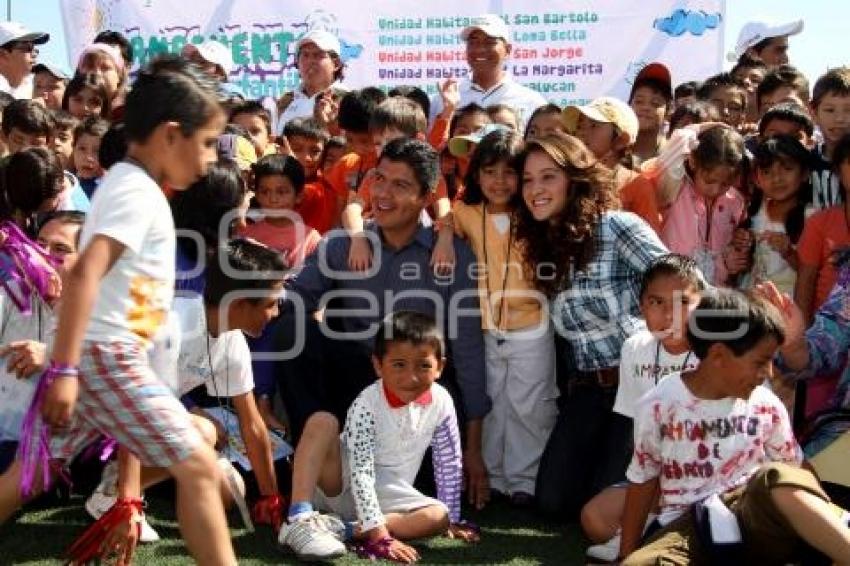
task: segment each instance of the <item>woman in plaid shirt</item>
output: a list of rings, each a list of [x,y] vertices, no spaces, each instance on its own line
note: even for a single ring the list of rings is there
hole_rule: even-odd
[[[550,298],[550,312],[558,334],[559,377],[565,397],[560,404],[560,415],[541,462],[536,491],[542,510],[575,519],[581,506],[601,488],[622,480],[631,455],[628,440],[631,434],[629,423],[612,412],[616,389],[621,345],[631,335],[644,327],[638,309],[640,282],[644,271],[655,258],[668,252],[651,227],[636,215],[620,211],[611,170],[596,161],[591,152],[575,137],[561,135],[530,141],[521,159],[523,203],[517,227],[517,241],[524,247],[533,269],[538,289]]]

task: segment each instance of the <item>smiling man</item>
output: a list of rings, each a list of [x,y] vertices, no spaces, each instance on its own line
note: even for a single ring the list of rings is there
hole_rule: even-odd
[[[0,27],[0,90],[9,94],[18,99],[31,99],[33,95],[33,83],[32,68],[35,63],[38,52],[37,46],[46,43],[49,39],[49,34],[41,32],[32,32],[17,22],[1,22]]]
[[[505,69],[505,64],[512,51],[509,29],[502,17],[495,14],[486,14],[472,19],[471,24],[463,29],[460,35],[466,46],[466,55],[472,77],[459,82],[460,101],[458,108],[475,103],[485,108],[497,104],[504,104],[513,108],[517,111],[520,121],[520,132],[524,129],[526,122],[535,109],[546,104],[546,100],[537,92],[514,81]],[[442,98],[438,95],[431,101],[431,121],[443,110]]]
[[[307,332],[304,349],[293,360],[282,363],[279,384],[296,436],[312,411],[328,410],[343,423],[350,404],[363,389],[377,379],[370,359],[376,328],[388,313],[408,309],[426,314],[436,319],[449,344],[448,364],[442,382],[457,382],[467,428],[465,466],[471,478],[470,493],[483,498],[488,487],[480,451],[481,421],[491,406],[485,389],[483,340],[473,254],[467,243],[456,238],[453,243],[457,260],[453,274],[437,276],[429,262],[435,240],[434,230],[419,223],[422,211],[433,201],[439,175],[438,153],[425,142],[401,137],[386,144],[376,165],[370,199],[375,222],[366,225],[374,259],[372,268],[365,272],[350,271],[348,264],[350,237],[343,231],[330,232],[298,274],[287,283],[289,303],[285,305],[282,324],[278,326],[279,352],[288,350],[295,334]],[[324,308],[323,321],[317,328],[310,315]],[[305,309],[298,314],[299,302]]]

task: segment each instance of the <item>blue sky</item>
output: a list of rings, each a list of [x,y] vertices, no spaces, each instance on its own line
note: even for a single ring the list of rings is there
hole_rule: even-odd
[[[813,81],[828,68],[850,63],[850,51],[847,47],[847,24],[850,20],[850,1],[846,0],[764,0],[727,0],[725,34],[726,52],[731,51],[740,29],[746,21],[764,19],[780,22],[790,21],[801,17],[805,18],[805,28],[802,34],[791,39],[791,62],[798,66]],[[41,49],[40,59],[69,67],[58,0],[11,0],[12,18],[34,29],[46,31],[51,34],[51,41]],[[0,3],[0,13],[5,18],[5,3]]]

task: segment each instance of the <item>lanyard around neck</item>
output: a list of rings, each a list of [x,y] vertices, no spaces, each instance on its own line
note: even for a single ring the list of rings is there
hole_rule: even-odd
[[[652,367],[653,376],[655,384],[657,385],[661,368],[660,367],[660,356],[662,345],[660,340],[658,340],[656,346],[655,358],[654,363]],[[688,351],[686,356],[681,366],[682,371],[686,368],[692,353],[691,351]]]
[[[487,302],[497,330],[501,330],[501,326],[504,319],[503,315],[505,306],[505,296],[508,276],[510,269],[510,259],[513,240],[513,214],[509,214],[509,233],[507,251],[499,300],[498,319],[492,311],[490,280],[490,269],[489,256],[487,242],[487,212],[486,203],[482,203],[482,245],[486,272],[485,276],[487,288]]]

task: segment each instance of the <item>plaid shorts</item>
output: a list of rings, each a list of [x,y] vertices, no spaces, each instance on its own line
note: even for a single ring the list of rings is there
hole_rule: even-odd
[[[79,394],[71,427],[61,435],[54,436],[50,446],[53,459],[69,462],[79,451],[102,435],[114,438],[117,443],[130,451],[146,466],[169,467],[185,459],[203,442],[187,411],[164,382],[157,378],[150,367],[147,354],[141,345],[118,342],[84,342],[80,365]]]

